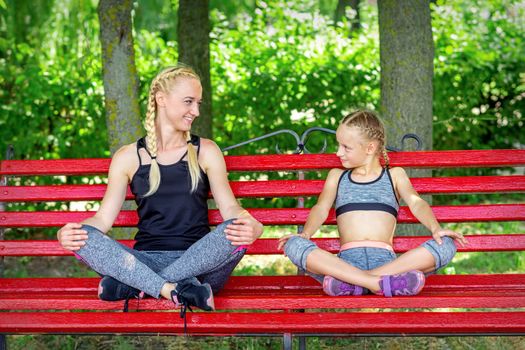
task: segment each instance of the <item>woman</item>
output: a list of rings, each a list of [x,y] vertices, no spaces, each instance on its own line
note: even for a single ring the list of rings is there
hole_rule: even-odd
[[[99,297],[103,300],[126,300],[125,309],[129,298],[141,296],[142,292],[156,298],[163,297],[183,306],[192,305],[205,310],[214,310],[213,294],[220,290],[245,252],[244,246],[252,243],[262,234],[263,226],[238,204],[228,183],[225,161],[220,150],[213,141],[190,134],[192,123],[198,117],[202,96],[202,87],[198,76],[190,67],[176,66],[164,70],[155,77],[150,88],[145,126],[147,136],[118,150],[113,157],[109,170],[107,190],[96,214],[81,223],[68,223],[58,231],[57,236],[62,246],[75,254],[103,277],[99,285]],[[129,248],[104,235],[112,226],[124,202],[128,184],[135,197],[139,219],[134,249]],[[208,226],[207,197],[210,189],[224,221],[211,232]]]

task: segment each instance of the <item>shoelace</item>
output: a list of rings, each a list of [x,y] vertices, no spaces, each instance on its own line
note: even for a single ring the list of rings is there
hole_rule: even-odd
[[[187,285],[183,285],[179,291],[175,290],[176,295],[180,305],[181,306],[180,315],[184,322],[184,335],[187,336],[187,321],[186,314],[187,310],[193,312],[193,311],[190,305],[184,296],[182,295],[185,290],[191,287],[189,284]]]
[[[133,295],[131,294],[127,296],[124,302],[123,311],[124,312],[128,312],[129,306],[129,300],[133,298],[135,298],[138,300],[137,303],[137,307],[136,311],[139,311],[140,303],[140,299],[142,298],[140,294],[138,295]]]
[[[193,312],[192,308],[191,307],[187,302],[185,299],[181,304],[180,316],[184,321],[184,335],[187,336],[187,321],[186,314],[187,310]]]

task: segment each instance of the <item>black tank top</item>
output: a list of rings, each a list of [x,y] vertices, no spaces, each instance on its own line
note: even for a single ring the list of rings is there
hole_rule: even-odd
[[[136,241],[134,248],[138,250],[185,250],[209,232],[208,211],[207,200],[210,187],[207,176],[201,168],[201,179],[195,192],[190,194],[191,182],[187,161],[182,159],[186,157],[187,151],[178,162],[168,165],[159,164],[161,179],[158,190],[152,195],[147,197],[142,197],[149,189],[149,164],[143,165],[139,152],[140,148],[145,148],[145,138],[137,140],[137,153],[139,157],[139,167],[131,181],[130,188],[135,197],[139,219],[138,231],[135,237]],[[200,140],[198,136],[192,135],[192,144],[200,148]]]

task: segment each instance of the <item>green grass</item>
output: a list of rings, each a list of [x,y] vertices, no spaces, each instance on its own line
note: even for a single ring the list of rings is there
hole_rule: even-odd
[[[156,349],[183,350],[214,350],[245,349],[249,350],[268,349],[282,349],[282,338],[278,337],[197,337],[148,336],[64,336],[44,335],[46,336],[8,336],[9,350],[55,349],[66,350],[89,349],[103,350],[107,349],[128,350]],[[517,350],[525,348],[525,337],[494,337],[489,337],[349,337],[345,338],[331,337],[310,337],[306,338],[307,349],[312,350],[322,349],[339,350],[385,349],[394,350],[414,350],[425,349],[462,350],[466,349],[485,350]],[[297,349],[299,341],[294,337],[293,349]]]

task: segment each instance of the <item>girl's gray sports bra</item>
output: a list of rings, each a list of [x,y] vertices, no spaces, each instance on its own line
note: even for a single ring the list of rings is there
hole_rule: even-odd
[[[344,171],[339,180],[335,205],[337,216],[350,211],[365,210],[372,210],[383,211],[391,214],[397,218],[399,207],[399,203],[397,199],[389,171],[383,168],[380,176],[375,180],[368,182],[356,182],[351,179],[352,170]]]

